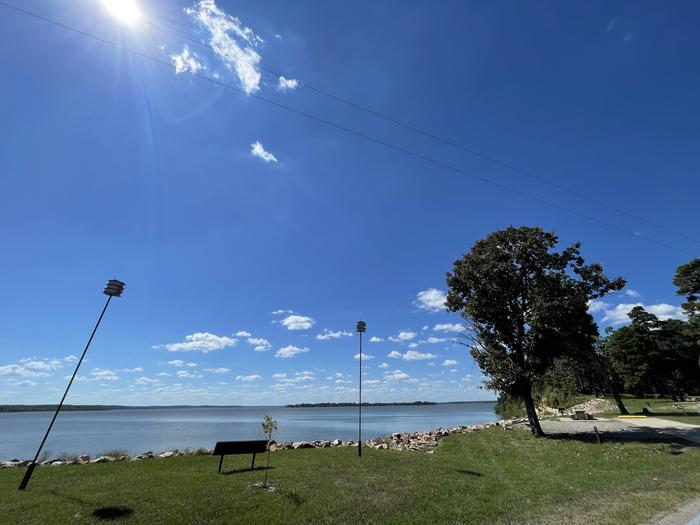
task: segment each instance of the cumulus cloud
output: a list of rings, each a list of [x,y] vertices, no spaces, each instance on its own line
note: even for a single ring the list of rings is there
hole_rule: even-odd
[[[255,141],[251,146],[251,156],[257,157],[261,159],[267,163],[271,162],[275,163],[278,162],[276,157],[268,151],[266,151],[260,141]]]
[[[458,364],[459,363],[455,360],[450,360],[448,359],[443,361],[442,366],[454,366]]]
[[[274,373],[272,377],[277,380],[286,378],[288,374],[284,373]]]
[[[388,357],[396,359],[402,359],[407,361],[426,360],[430,359],[434,359],[438,357],[434,354],[430,353],[425,353],[413,350],[410,350],[403,354],[397,351],[393,351],[388,354]]]
[[[409,380],[410,376],[406,373],[399,370],[394,370],[396,371],[389,372],[384,375],[385,380],[392,381]]]
[[[192,372],[184,370],[181,370],[177,371],[176,376],[179,378],[201,378],[202,376],[201,374],[197,374],[194,372]]]
[[[685,320],[687,317],[680,306],[672,305],[664,303],[646,305],[639,303],[619,304],[614,306],[603,301],[594,300],[589,302],[588,308],[590,313],[602,314],[602,322],[611,325],[621,325],[631,322],[628,313],[634,308],[638,306],[643,307],[646,311],[655,315],[661,320],[676,319]]]
[[[119,379],[119,376],[113,371],[109,369],[95,368],[88,374],[90,379],[96,381],[115,381]]]
[[[376,358],[372,355],[370,355],[363,352],[362,355],[362,360],[370,360]],[[354,357],[355,360],[359,360],[360,358],[360,354],[358,353],[359,354],[355,354]]]
[[[254,346],[254,351],[260,352],[265,351],[271,349],[271,345],[267,339],[261,338],[251,338],[253,337],[247,339],[247,343]]]
[[[202,64],[198,61],[198,57],[195,53],[191,53],[188,47],[184,45],[183,51],[178,54],[173,54],[170,56],[172,64],[175,66],[175,73],[179,74],[187,72],[194,74],[198,73],[203,68]]]
[[[167,364],[178,367],[196,367],[198,363],[190,362],[186,362],[182,360],[176,359],[177,360],[172,360],[167,362]]]
[[[299,84],[298,80],[294,79],[288,79],[281,75],[278,80],[277,91],[288,91],[293,90],[297,88]]]
[[[235,379],[244,382],[254,382],[263,378],[261,376],[257,374],[253,374],[251,375],[238,375]]]
[[[206,332],[202,333],[196,333],[186,336],[184,342],[159,345],[152,347],[158,349],[163,348],[171,352],[200,351],[204,353],[225,348],[236,344],[237,340],[224,336],[219,336]]]
[[[284,358],[291,358],[300,353],[305,353],[310,351],[307,347],[302,348],[291,345],[288,346],[281,348],[276,352],[275,357]]]
[[[293,310],[287,309],[278,309],[271,312],[274,315],[278,315],[293,314],[294,312]]]
[[[451,332],[463,332],[466,330],[464,326],[460,324],[456,323],[455,324],[449,323],[445,323],[441,324],[435,324],[433,328],[434,331]]]
[[[120,371],[124,373],[133,373],[142,372],[145,370],[141,367],[135,367],[135,368],[128,369],[130,368],[121,369]]]
[[[315,324],[315,320],[310,317],[306,316],[296,315],[290,315],[281,320],[281,324],[285,326],[289,330],[308,330]]]
[[[378,368],[382,369],[389,368],[389,364],[385,362],[384,362],[379,365],[378,364]]]
[[[44,371],[31,369],[15,364],[10,365],[0,366],[0,376],[4,375],[9,376],[36,377],[46,377],[52,375],[51,373]]]
[[[140,377],[134,380],[134,384],[141,385],[150,385],[159,384],[161,380],[145,377]]]
[[[383,342],[383,338],[378,337],[376,336],[372,336],[369,340],[370,343],[378,343]]]
[[[638,298],[642,295],[639,292],[633,289],[625,289],[623,293],[628,296],[634,298]]]
[[[253,30],[243,25],[238,18],[232,16],[220,9],[216,4],[215,0],[201,0],[193,8],[189,8],[184,11],[198,21],[209,34],[209,44],[216,54],[224,63],[228,69],[234,71],[245,93],[250,94],[260,90],[261,74],[259,70],[260,55],[255,48],[264,41],[256,35]]]
[[[436,312],[445,310],[446,293],[441,290],[435,288],[431,288],[426,290],[418,292],[414,303],[419,309]]]
[[[397,336],[393,337],[389,337],[388,339],[393,342],[404,342],[409,341],[415,338],[417,334],[415,332],[409,331],[400,331]]]
[[[221,374],[227,373],[231,371],[229,368],[221,367],[217,367],[219,368],[209,368],[203,369],[204,372],[208,372],[212,373]]]
[[[235,335],[238,337],[251,337],[252,334],[251,333],[244,330],[240,330],[242,331],[238,331]]]
[[[324,329],[322,334],[316,334],[316,339],[320,340],[324,340],[337,339],[341,337],[348,337],[354,335],[350,332],[346,331],[331,331],[328,329]]]
[[[435,344],[449,341],[450,340],[446,338],[436,337],[430,337],[425,340],[425,342],[431,344]]]

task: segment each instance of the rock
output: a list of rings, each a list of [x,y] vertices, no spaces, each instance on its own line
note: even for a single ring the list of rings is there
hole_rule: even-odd
[[[175,452],[171,451],[167,451],[162,453],[161,453],[157,456],[160,458],[167,458],[171,457],[175,455]]]
[[[82,464],[89,463],[90,461],[90,456],[85,454],[81,454],[83,455],[78,456],[78,463]]]
[[[66,462],[60,460],[56,460],[51,463],[50,466],[58,466],[66,464]]]
[[[115,458],[111,456],[101,456],[96,458],[95,458],[90,461],[91,464],[102,463],[110,463],[115,461]]]
[[[211,453],[211,451],[205,448],[199,448],[194,451],[193,455],[210,455]]]
[[[331,446],[334,447],[342,446],[342,441],[338,439],[336,439],[331,441]]]
[[[304,441],[300,441],[302,442],[295,442],[291,445],[293,449],[306,448],[315,448],[314,444]]]

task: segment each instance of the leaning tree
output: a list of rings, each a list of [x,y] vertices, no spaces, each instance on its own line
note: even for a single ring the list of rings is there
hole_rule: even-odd
[[[453,264],[453,270],[446,275],[448,288],[446,305],[449,311],[460,312],[467,323],[472,355],[488,379],[484,386],[523,401],[533,435],[544,436],[537,416],[532,393],[533,382],[539,379],[557,357],[579,353],[582,348],[591,348],[597,336],[597,326],[588,312],[588,301],[624,287],[625,282],[622,278],[608,279],[599,264],[586,264],[580,253],[580,244],[576,243],[557,252],[558,236],[537,227],[512,227],[495,232],[475,243],[471,250]]]

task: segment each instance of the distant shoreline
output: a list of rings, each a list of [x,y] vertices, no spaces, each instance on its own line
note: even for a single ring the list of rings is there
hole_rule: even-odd
[[[165,409],[206,408],[250,408],[258,405],[161,405],[143,406],[115,405],[63,405],[62,411],[95,411]],[[497,400],[474,400],[470,401],[434,402],[423,401],[411,402],[362,403],[362,406],[426,406],[471,403],[492,403]],[[57,404],[13,405],[0,405],[0,413],[49,412],[56,410]],[[300,403],[302,404],[278,405],[260,405],[258,406],[268,406],[272,408],[336,408],[359,406],[357,403]]]

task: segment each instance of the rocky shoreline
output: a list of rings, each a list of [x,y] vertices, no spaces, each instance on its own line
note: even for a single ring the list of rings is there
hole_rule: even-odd
[[[364,447],[376,449],[407,451],[425,451],[431,454],[442,438],[450,435],[468,433],[475,431],[499,426],[508,429],[527,420],[521,419],[511,419],[483,424],[434,429],[422,432],[396,433],[386,436],[373,438],[363,442]],[[117,461],[136,461],[159,458],[200,455],[211,455],[213,451],[205,448],[180,450],[176,449],[158,453],[150,451],[135,455],[103,455],[92,457],[86,454],[68,457],[62,457],[41,461],[38,465],[47,466],[78,465],[89,464],[109,463]],[[275,451],[306,448],[357,447],[357,441],[333,440],[320,440],[276,443],[273,439],[270,443],[270,450]],[[0,468],[24,467],[30,464],[31,460],[22,460],[14,459],[0,462]]]

